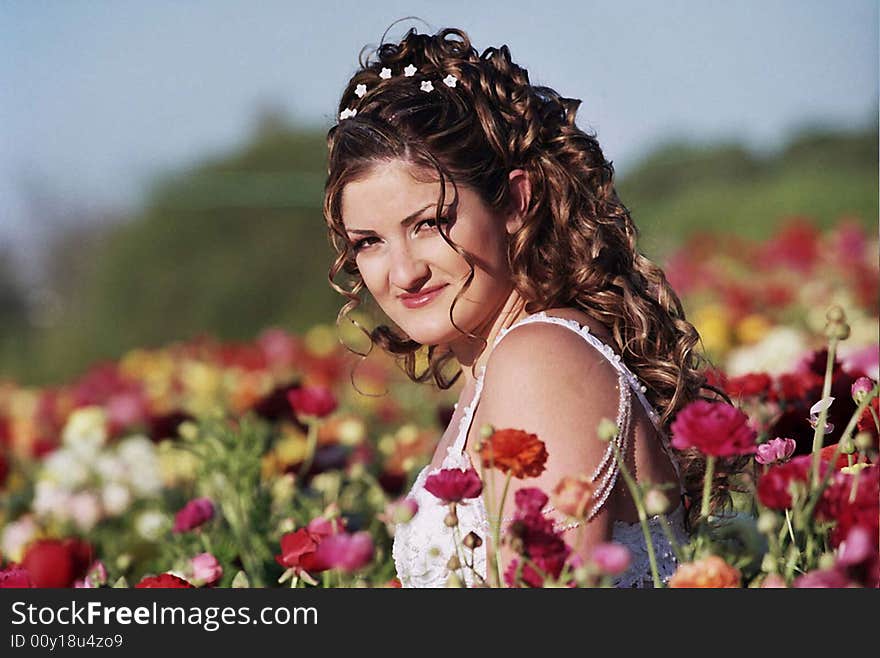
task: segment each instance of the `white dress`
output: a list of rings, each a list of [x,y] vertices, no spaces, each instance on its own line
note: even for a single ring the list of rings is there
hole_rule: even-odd
[[[486,537],[490,535],[490,527],[482,496],[457,503],[456,509],[459,525],[454,531],[443,523],[448,511],[448,506],[424,488],[426,477],[443,469],[457,468],[465,471],[473,466],[464,447],[481,392],[485,369],[484,365],[477,377],[473,399],[463,413],[456,438],[449,447],[440,468],[430,470],[430,464],[421,469],[407,497],[417,501],[418,511],[410,521],[395,525],[392,554],[402,587],[444,587],[450,575],[447,563],[455,550],[456,542],[473,530],[484,542],[473,553],[474,570],[485,580],[486,576]],[[629,431],[631,392],[635,392],[661,436],[664,450],[669,454],[668,439],[659,424],[659,417],[645,397],[644,388],[611,348],[591,334],[588,326],[581,326],[577,321],[553,316],[540,312],[522,319],[499,333],[494,346],[515,327],[533,322],[548,322],[565,327],[577,333],[609,360],[619,373],[620,400],[617,423],[620,430],[617,440],[621,454],[625,454]],[[651,587],[653,583],[644,537],[640,524],[614,521],[611,540],[628,547],[632,558],[628,570],[614,580],[617,587]],[[610,443],[603,459],[593,474],[595,490],[588,520],[598,512],[616,482],[618,470]],[[660,576],[665,584],[675,571],[677,563],[674,553],[661,525],[662,517],[650,517],[649,526]],[[684,523],[684,506],[680,505],[665,518],[679,545],[688,541]],[[467,586],[473,586],[475,579],[469,568],[461,568],[457,573],[463,577]],[[670,454],[670,458],[678,473],[677,464]],[[548,505],[543,511],[547,513],[553,509]],[[469,558],[470,551],[463,549]]]

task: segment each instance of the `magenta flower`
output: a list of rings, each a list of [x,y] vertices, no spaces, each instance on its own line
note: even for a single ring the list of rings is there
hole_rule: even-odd
[[[342,518],[337,517],[333,519],[329,519],[323,516],[319,516],[312,519],[307,526],[308,531],[319,538],[323,538],[334,534],[338,534],[344,532],[344,522]]]
[[[355,571],[369,564],[374,554],[374,544],[368,531],[360,531],[353,534],[343,533],[327,536],[320,543],[316,552],[315,559],[325,568],[336,568],[349,572]]]
[[[332,391],[324,387],[318,386],[292,389],[286,395],[291,406],[298,415],[322,418],[333,412],[337,407],[338,403]]]
[[[223,574],[223,569],[216,557],[209,553],[205,552],[193,557],[190,561],[190,568],[192,576],[192,580],[195,584],[208,585],[212,584],[219,580]]]
[[[458,502],[466,498],[474,498],[482,494],[482,483],[476,471],[472,468],[465,470],[454,468],[450,469],[443,469],[427,478],[425,484],[425,489],[445,502]]]
[[[846,567],[858,565],[871,559],[878,552],[876,542],[872,541],[871,532],[866,528],[862,526],[853,526],[849,531],[844,542],[841,544],[836,566]]]
[[[846,575],[845,573],[837,569],[828,569],[824,570],[817,570],[811,571],[798,577],[793,583],[793,588],[845,588],[853,586],[853,584]]]
[[[755,441],[757,437],[755,430],[749,426],[749,419],[742,411],[726,403],[697,400],[684,407],[678,414],[671,426],[673,437],[671,443],[678,451],[693,447],[706,455],[720,457],[753,453],[756,449]]]
[[[213,518],[215,512],[213,503],[210,498],[202,497],[190,501],[176,514],[174,523],[173,532],[178,533],[190,531],[200,526]]]
[[[789,438],[781,438],[777,437],[757,447],[755,459],[758,463],[766,465],[772,464],[778,462],[783,462],[789,459],[793,453],[796,447],[796,441]]]
[[[5,569],[0,569],[0,588],[31,588],[35,587],[27,570],[20,566],[12,564]]]
[[[630,551],[624,545],[613,542],[597,544],[593,549],[591,555],[591,560],[603,574],[612,575],[617,575],[626,571],[629,566],[631,559]]]
[[[869,378],[864,376],[859,378],[851,385],[851,392],[853,400],[858,404],[864,396],[868,394],[873,388],[873,381]]]

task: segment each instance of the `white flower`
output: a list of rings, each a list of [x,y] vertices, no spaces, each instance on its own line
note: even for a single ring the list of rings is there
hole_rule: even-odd
[[[15,562],[20,562],[23,558],[25,546],[36,536],[38,529],[33,517],[30,515],[26,515],[15,521],[10,523],[3,528],[2,535],[0,539],[0,549],[8,560]]]
[[[48,481],[70,491],[74,490],[86,484],[90,475],[90,469],[86,461],[78,454],[72,450],[62,448],[54,451],[44,458],[43,468],[39,476],[41,481]]]
[[[62,439],[64,444],[85,457],[93,456],[107,440],[107,419],[104,410],[97,406],[89,406],[77,409],[70,414],[63,430]]]
[[[83,532],[89,532],[101,518],[101,509],[99,500],[93,493],[85,491],[72,496],[68,501],[70,513],[79,530]]]
[[[448,74],[443,80],[444,84],[452,88],[456,87],[457,82],[457,78],[451,74]]]
[[[340,120],[342,120],[353,117],[357,114],[357,109],[347,108],[340,113]]]
[[[362,98],[366,93],[367,89],[365,84],[358,84],[355,89],[355,94],[360,98]]]
[[[812,427],[815,429],[818,423],[819,417],[823,410],[827,410],[835,399],[836,398],[830,396],[820,400],[810,408],[810,416],[809,421]],[[833,431],[834,427],[833,423],[826,422],[824,433],[825,435]]]
[[[410,77],[414,76],[414,75],[417,70],[417,68],[413,65],[411,64],[404,68],[404,74],[406,77]]]
[[[144,538],[151,541],[156,541],[163,535],[165,531],[171,527],[170,521],[163,513],[156,511],[145,511],[137,517],[135,524],[137,532]]]
[[[431,81],[423,81],[421,84],[421,90],[426,92],[430,92],[434,89],[433,85]]]
[[[128,488],[117,482],[111,482],[103,487],[101,493],[102,503],[104,508],[109,515],[116,516],[120,515],[127,510],[131,502],[131,494]]]
[[[391,75],[391,69],[386,67],[383,67],[379,75],[380,78],[385,79],[390,79]]]

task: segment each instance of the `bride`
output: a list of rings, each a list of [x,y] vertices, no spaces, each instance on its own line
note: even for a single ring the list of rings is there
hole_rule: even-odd
[[[448,505],[425,488],[427,478],[445,469],[480,470],[480,427],[513,428],[538,436],[547,449],[546,465],[538,477],[512,480],[501,514],[505,529],[515,514],[516,491],[533,486],[549,494],[565,477],[588,476],[591,496],[580,520],[573,520],[548,504],[541,510],[576,557],[586,560],[598,544],[614,540],[630,549],[629,568],[614,581],[620,587],[650,586],[653,582],[638,512],[611,453],[616,445],[637,482],[656,484],[672,531],[686,541],[685,475],[668,445],[667,431],[672,417],[707,385],[695,347],[699,338],[660,268],[636,250],[637,229],[612,184],[613,169],[594,138],[574,124],[579,102],[529,82],[528,72],[512,61],[507,45],[478,54],[463,31],[449,28],[430,36],[411,29],[399,43],[382,43],[348,82],[339,105],[339,120],[328,133],[329,156],[324,211],[336,256],[329,275],[331,286],[350,301],[340,310],[339,321],[358,305],[364,286],[393,324],[366,332],[374,344],[399,357],[411,379],[448,388],[460,379],[464,382],[456,411],[429,464],[419,474],[408,496],[419,504],[414,518],[397,526],[392,554],[403,586],[438,587],[457,581],[476,586],[487,579],[487,556],[493,552],[489,513],[480,496],[459,502],[451,525]],[[658,516],[650,518],[650,533],[661,579],[669,579],[677,563]],[[597,427],[603,418],[616,419],[617,434],[611,443],[599,440]],[[508,540],[499,547],[503,572],[518,558]],[[483,484],[500,492],[504,478],[490,469]],[[467,541],[471,561],[457,563],[462,541]],[[349,288],[334,282],[343,269],[352,278]],[[459,365],[451,380],[443,374],[450,360]],[[417,354],[428,367],[417,374]]]

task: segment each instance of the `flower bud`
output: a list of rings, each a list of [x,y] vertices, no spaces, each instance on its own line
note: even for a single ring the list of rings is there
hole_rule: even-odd
[[[840,442],[840,450],[841,454],[850,455],[856,452],[856,447],[853,441],[850,437],[844,437]]]
[[[447,562],[446,566],[450,571],[454,571],[461,568],[461,563],[457,555],[453,554]]]
[[[491,437],[495,430],[491,424],[485,424],[480,427],[479,436],[482,438],[487,439]]]
[[[851,393],[854,401],[859,404],[866,395],[872,390],[873,386],[872,380],[869,378],[864,376],[857,379],[851,386]]]
[[[458,519],[456,514],[453,510],[445,516],[444,520],[444,524],[448,527],[452,528],[458,525]]]
[[[481,546],[483,542],[480,536],[475,533],[471,531],[464,537],[463,542],[464,546],[469,549],[473,550]]]
[[[645,510],[648,515],[653,516],[664,514],[667,510],[669,506],[668,500],[661,490],[655,487],[651,487],[645,494],[644,501]]]
[[[825,553],[820,556],[818,564],[819,564],[819,569],[824,570],[829,570],[835,568],[836,559],[833,553]]]
[[[778,528],[778,518],[776,514],[770,510],[766,510],[759,515],[757,522],[757,527],[758,531],[764,534],[770,534],[775,532]]]
[[[462,588],[463,584],[461,580],[457,574],[454,571],[450,573],[445,585],[448,588]]]
[[[231,588],[249,588],[250,584],[249,580],[245,571],[239,570],[236,574],[231,583]]]
[[[844,323],[830,323],[825,325],[824,332],[825,336],[829,338],[833,338],[840,341],[846,340],[850,334],[850,328],[848,324]]]
[[[866,451],[873,447],[873,441],[872,436],[869,432],[861,431],[856,434],[854,441],[859,450]]]
[[[610,441],[617,436],[619,430],[616,423],[607,418],[602,418],[597,427],[597,435],[600,440],[605,441]]]
[[[762,560],[761,566],[761,570],[768,573],[775,573],[777,568],[777,562],[776,558],[769,553],[766,553]]]
[[[826,318],[829,323],[838,323],[846,321],[846,316],[844,310],[837,304],[830,306],[826,312]]]

